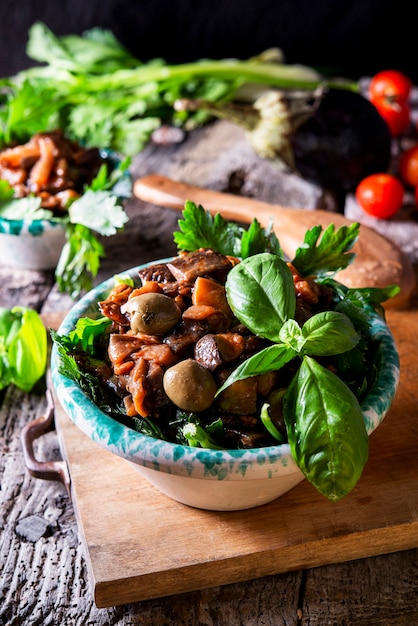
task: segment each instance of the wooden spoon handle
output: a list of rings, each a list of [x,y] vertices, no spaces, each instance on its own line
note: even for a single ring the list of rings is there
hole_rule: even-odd
[[[201,205],[213,214],[220,212],[225,219],[249,224],[256,217],[262,225],[266,226],[274,219],[275,231],[280,232],[280,242],[286,254],[293,255],[303,240],[306,230],[311,226],[320,223],[320,219],[330,221],[328,212],[322,211],[309,211],[276,205],[254,199],[198,187],[175,181],[157,174],[151,174],[137,180],[134,184],[134,193],[140,199],[153,204],[179,210],[184,210],[184,203],[188,200]],[[348,221],[341,216],[334,214],[341,224]]]
[[[340,214],[318,210],[309,210],[286,207],[249,198],[188,185],[157,174],[151,174],[134,181],[134,193],[137,198],[156,205],[183,211],[185,201],[189,200],[201,205],[212,214],[219,212],[225,219],[249,224],[255,217],[265,227],[273,220],[274,228],[285,254],[292,258],[296,250],[303,241],[306,230],[316,225],[320,225],[325,228],[332,223],[337,227],[353,223]],[[415,274],[410,260],[395,244],[372,229],[362,225],[360,231],[360,236],[353,249],[356,254],[356,259],[348,268],[338,274],[338,280],[350,287],[382,287],[397,283],[401,289],[399,294],[388,302],[386,306],[401,307],[407,306],[415,284]]]

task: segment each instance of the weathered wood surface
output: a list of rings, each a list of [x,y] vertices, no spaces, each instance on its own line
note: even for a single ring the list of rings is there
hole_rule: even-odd
[[[10,387],[3,395],[0,411],[0,624],[10,626],[86,625],[109,626],[180,626],[254,626],[264,624],[268,626],[409,626],[418,622],[418,550],[414,549],[238,583],[106,609],[99,609],[95,606],[89,580],[83,541],[79,536],[75,512],[63,485],[32,478],[25,469],[19,436],[22,427],[45,411],[46,401],[41,387],[28,395]],[[252,154],[239,132],[222,122],[194,133],[180,146],[151,146],[134,160],[132,171],[137,177],[155,171],[186,182],[225,191],[234,191],[264,200],[311,208],[332,206],[332,198],[295,177],[284,177]],[[143,262],[173,254],[172,232],[177,223],[178,213],[131,200],[127,207],[131,220],[126,232],[104,242],[108,253],[96,281]],[[28,304],[42,312],[52,325],[72,304],[69,298],[58,294],[50,274],[16,271],[0,267],[0,305]],[[37,443],[37,456],[42,460],[60,456],[56,433],[49,433]],[[194,550],[192,528],[190,534],[190,550]],[[165,520],[162,516],[159,532],[163,532]]]

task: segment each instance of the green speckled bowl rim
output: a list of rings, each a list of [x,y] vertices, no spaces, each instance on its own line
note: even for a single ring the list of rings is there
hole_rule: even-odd
[[[60,356],[54,343],[51,355],[52,381],[60,402],[70,418],[81,430],[95,442],[119,456],[139,465],[171,474],[196,477],[231,478],[244,476],[250,466],[260,469],[260,478],[272,476],[272,466],[276,466],[276,472],[285,466],[288,471],[298,471],[288,444],[245,450],[213,450],[190,447],[164,441],[139,433],[121,424],[97,408],[90,398],[86,396],[76,383],[59,373]],[[381,367],[375,384],[361,406],[368,434],[372,433],[382,421],[390,408],[399,382],[400,372],[399,357],[392,334],[383,319],[371,311],[372,322],[371,333],[373,337],[380,340],[379,356]],[[116,283],[113,276],[93,289],[77,302],[60,325],[59,334],[68,334],[74,327],[79,318],[87,316],[94,318],[100,316],[96,302],[104,299]],[[146,263],[121,273],[135,279],[139,270],[151,264]],[[162,259],[151,263],[164,263],[172,259]]]
[[[45,232],[52,231],[60,231],[64,232],[65,228],[63,222],[59,220],[30,220],[26,219],[14,220],[7,219],[0,216],[0,233],[13,236],[20,236],[24,235],[29,236],[38,237],[42,236]]]

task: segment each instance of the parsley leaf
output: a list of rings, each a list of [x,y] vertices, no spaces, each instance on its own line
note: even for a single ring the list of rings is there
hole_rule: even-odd
[[[294,258],[292,262],[293,266],[304,276],[314,275],[320,277],[330,273],[334,273],[347,267],[352,261],[356,254],[347,252],[352,248],[358,237],[360,227],[359,223],[354,223],[348,226],[344,225],[335,230],[335,224],[330,224],[323,233],[320,242],[318,243],[319,238],[322,232],[322,226],[316,226],[307,231],[305,235],[304,242],[297,250]]]
[[[204,59],[189,63],[169,65],[161,58],[152,59],[144,63],[131,55],[109,30],[94,28],[79,35],[56,36],[44,23],[36,22],[30,27],[26,54],[39,64],[0,82],[6,88],[0,96],[0,142],[10,143],[12,139],[27,139],[36,132],[60,127],[66,134],[88,146],[102,145],[132,156],[142,149],[153,131],[165,121],[190,128],[208,121],[209,115],[205,110],[194,111],[177,110],[174,103],[185,98],[209,102],[229,101],[243,84],[262,84],[279,88],[306,88],[311,89],[322,82],[322,78],[314,68],[298,65],[288,65],[263,54],[244,61],[234,59],[214,60]]]
[[[61,126],[60,116],[57,112],[60,108],[65,106],[67,88],[60,85],[58,78],[54,76],[54,82],[25,78],[21,82],[11,85],[8,80],[0,82],[0,86],[5,83],[8,95],[6,105],[0,109],[0,143],[10,144],[14,140],[27,140],[35,133]]]
[[[280,244],[273,230],[273,221],[266,229],[262,227],[258,221],[254,218],[247,231],[243,230],[241,237],[241,246],[240,257],[244,259],[256,254],[264,252],[269,252],[283,259],[284,257]]]
[[[0,216],[5,219],[10,220],[50,220],[54,214],[49,210],[41,208],[41,197],[29,196],[24,198],[5,200],[0,200]]]
[[[236,225],[228,223],[219,213],[212,217],[209,211],[205,211],[202,206],[189,201],[186,201],[182,219],[178,221],[180,232],[174,232],[174,241],[180,250],[189,251],[193,251],[202,248],[209,248],[226,255],[238,255],[240,248],[240,240],[242,229]]]
[[[270,225],[267,229],[263,228],[255,218],[247,230],[235,223],[227,221],[218,213],[213,216],[201,206],[190,201],[186,201],[182,219],[178,222],[180,231],[174,232],[174,241],[177,245],[179,250],[192,251],[202,248],[209,248],[226,255],[237,256],[243,259],[258,253],[268,251],[282,258],[283,257],[279,242]]]
[[[67,293],[76,298],[83,291],[89,291],[92,287],[92,280],[97,274],[101,260],[104,256],[104,249],[102,245],[89,228],[80,224],[69,224],[67,227],[67,241],[62,251],[56,270],[55,275],[59,291]]]
[[[135,67],[138,62],[120,43],[110,31],[97,28],[93,28],[85,32],[83,36],[73,35],[58,37],[51,32],[46,25],[40,22],[36,22],[31,26],[30,37],[27,47],[27,53],[29,57],[40,62],[50,63],[65,70],[82,73],[88,72],[101,73],[111,72],[122,67]]]
[[[83,225],[97,232],[102,235],[108,236],[116,234],[118,228],[122,228],[128,220],[128,217],[123,209],[118,203],[118,198],[110,192],[102,190],[97,191],[87,190],[81,197],[73,202],[69,208],[70,223]]]
[[[69,332],[68,335],[60,335],[55,331],[51,330],[51,335],[54,341],[66,351],[71,352],[80,350],[89,355],[98,357],[98,350],[97,346],[103,341],[103,337],[106,331],[111,324],[111,320],[106,317],[100,317],[96,319],[85,317],[78,319],[74,329]]]

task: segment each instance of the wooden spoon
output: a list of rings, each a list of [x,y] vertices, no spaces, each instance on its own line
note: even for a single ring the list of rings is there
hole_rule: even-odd
[[[308,210],[292,208],[185,184],[157,174],[151,174],[134,181],[134,194],[139,199],[152,204],[182,211],[186,200],[200,204],[212,214],[220,212],[225,219],[243,223],[251,223],[255,216],[264,228],[273,220],[274,229],[284,252],[289,258],[293,258],[295,251],[303,241],[306,230],[316,225],[320,225],[324,228],[332,223],[337,227],[353,223],[340,214],[319,210]],[[360,236],[352,250],[357,254],[354,261],[348,268],[338,273],[338,281],[350,287],[382,287],[394,284],[401,286],[399,294],[387,302],[385,306],[403,308],[407,306],[415,284],[415,273],[411,262],[404,252],[392,242],[372,229],[362,225],[360,229]]]

